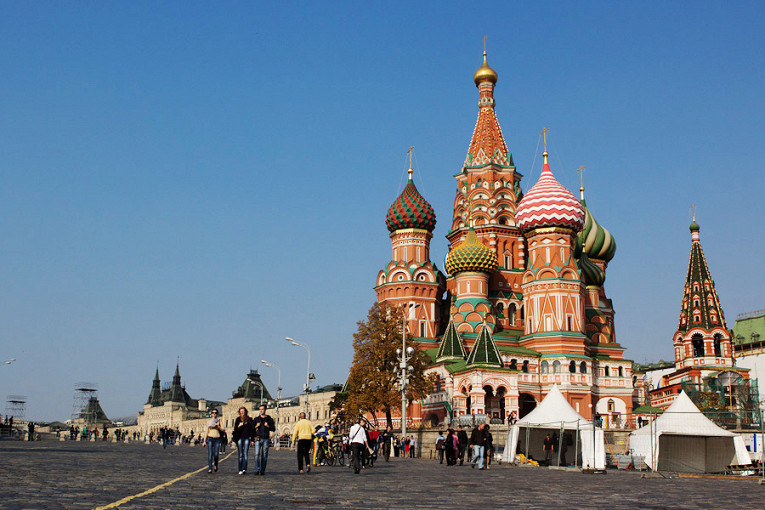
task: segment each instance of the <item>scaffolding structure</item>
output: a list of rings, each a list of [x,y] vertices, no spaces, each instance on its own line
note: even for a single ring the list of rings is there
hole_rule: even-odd
[[[700,410],[710,419],[722,427],[728,429],[752,429],[759,430],[762,426],[759,405],[759,394],[757,381],[744,379],[734,372],[725,372],[721,376],[705,377],[702,384],[687,382],[680,383],[682,388]]]
[[[6,401],[5,414],[6,420],[12,416],[14,420],[14,424],[19,424],[25,421],[26,407],[27,399],[25,396],[17,395],[8,395]]]
[[[97,417],[87,415],[95,413],[93,409],[89,404],[92,399],[98,399],[98,385],[94,383],[84,382],[77,382],[74,387],[74,392],[72,412],[72,420],[82,420],[87,424],[95,422]]]

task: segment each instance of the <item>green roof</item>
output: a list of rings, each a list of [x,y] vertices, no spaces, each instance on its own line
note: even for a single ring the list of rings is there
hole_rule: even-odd
[[[513,354],[537,357],[541,354],[539,352],[525,347],[517,346],[499,346],[498,344],[497,349],[502,353]]]
[[[467,359],[467,367],[478,365],[495,366],[502,367],[503,365],[500,354],[495,343],[491,333],[490,326],[484,325]]]
[[[460,336],[452,319],[450,321],[443,337],[437,354],[436,361],[441,362],[441,361],[465,359],[466,353]]]
[[[664,411],[658,408],[648,405],[643,405],[633,409],[633,414],[660,414],[664,412]]]
[[[746,345],[765,341],[765,309],[760,311],[746,314],[738,317],[733,327],[733,340],[735,345]]]

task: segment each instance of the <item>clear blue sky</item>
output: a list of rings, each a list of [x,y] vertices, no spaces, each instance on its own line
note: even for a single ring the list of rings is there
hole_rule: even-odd
[[[374,278],[391,256],[384,214],[404,185],[407,147],[416,146],[416,184],[438,213],[432,259],[442,265],[456,184],[451,176],[461,168],[477,114],[477,92],[471,76],[481,62],[482,38],[486,34],[490,63],[500,76],[495,95],[501,126],[527,191],[539,175],[539,131],[548,126],[552,169],[561,182],[576,192],[578,165],[586,165],[587,202],[598,221],[614,233],[619,245],[605,284],[616,308],[616,333],[630,360],[672,359],[671,338],[676,328],[690,245],[688,206],[696,204],[704,249],[731,328],[737,314],[763,307],[763,212],[765,8],[761,2],[451,2],[385,2],[0,2],[0,345],[0,357],[19,360],[0,367],[0,396],[23,394],[29,398],[27,417],[63,420],[71,415],[74,383],[98,382],[102,404],[109,417],[135,414],[146,400],[157,361],[163,382],[170,380],[178,356],[185,385],[193,397],[226,400],[252,367],[260,369],[273,393],[276,373],[259,365],[263,357],[281,365],[284,394],[297,394],[305,377],[306,353],[282,340],[286,335],[309,344],[319,385],[344,381],[352,355],[352,334],[374,300]]]

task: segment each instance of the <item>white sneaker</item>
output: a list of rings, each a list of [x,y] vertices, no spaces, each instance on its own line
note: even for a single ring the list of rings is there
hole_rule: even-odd
[[[243,475],[244,473],[244,471],[239,471],[238,473],[239,475]]]

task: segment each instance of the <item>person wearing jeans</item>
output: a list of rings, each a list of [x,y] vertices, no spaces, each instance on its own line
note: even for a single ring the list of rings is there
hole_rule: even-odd
[[[355,474],[359,474],[361,467],[361,458],[364,450],[369,448],[368,446],[367,435],[363,425],[363,418],[359,418],[356,424],[352,426],[349,432],[349,436],[352,453],[352,465]]]
[[[237,445],[238,451],[238,474],[243,476],[246,472],[248,463],[248,450],[250,445],[252,432],[252,422],[245,407],[239,407],[239,416],[235,419],[234,427],[233,438]]]
[[[264,475],[266,469],[270,439],[270,434],[275,431],[275,427],[273,419],[266,414],[266,405],[260,405],[259,410],[259,415],[254,418],[252,426],[253,434],[252,438],[255,451],[255,463],[256,475]]]
[[[218,412],[216,408],[211,411],[211,419],[209,420],[205,437],[203,441],[203,446],[207,446],[208,450],[208,473],[217,472],[218,468],[220,441],[221,423],[218,417]]]
[[[470,442],[473,446],[473,457],[471,461],[471,468],[474,468],[477,462],[479,470],[484,469],[484,453],[486,442],[486,437],[485,424],[481,423],[478,427],[473,430],[471,434]]]

